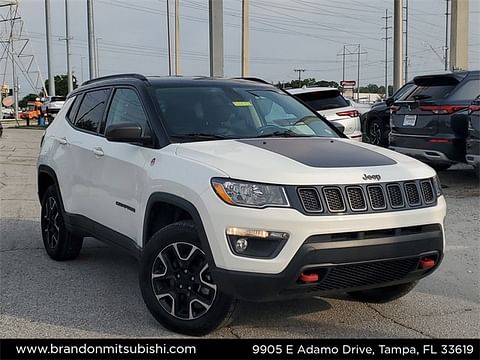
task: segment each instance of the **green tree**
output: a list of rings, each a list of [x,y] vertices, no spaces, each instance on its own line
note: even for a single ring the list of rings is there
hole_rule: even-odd
[[[55,87],[55,92],[57,96],[66,96],[68,93],[68,79],[67,75],[57,75],[54,77]],[[76,77],[72,74],[73,88],[73,89],[77,89],[78,85]],[[45,82],[45,88],[48,89],[49,83],[49,82],[48,78]]]
[[[282,88],[300,88],[304,86],[309,87],[317,86],[320,87],[331,87],[338,88],[339,86],[338,82],[324,80],[318,81],[314,78],[308,78],[304,79],[300,80],[302,81],[297,80],[293,80],[289,82],[283,83],[277,83],[276,86]]]
[[[27,102],[31,101],[35,101],[39,96],[39,95],[31,93],[27,95],[20,100],[18,105],[19,105],[20,108],[24,108],[27,107]]]

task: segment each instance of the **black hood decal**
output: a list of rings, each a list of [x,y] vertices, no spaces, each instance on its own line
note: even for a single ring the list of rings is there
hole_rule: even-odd
[[[364,167],[394,165],[395,161],[377,152],[334,139],[310,138],[295,138],[245,139],[237,141],[261,148],[284,156],[308,166],[329,168],[338,167]]]

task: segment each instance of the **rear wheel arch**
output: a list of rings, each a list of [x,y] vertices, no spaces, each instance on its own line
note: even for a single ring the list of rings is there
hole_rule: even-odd
[[[213,270],[215,269],[215,263],[207,236],[199,213],[195,206],[187,200],[178,196],[168,193],[158,192],[151,195],[147,203],[144,219],[142,248],[144,248],[153,234],[162,228],[173,223],[184,220],[191,220],[194,222],[202,248],[210,265]]]

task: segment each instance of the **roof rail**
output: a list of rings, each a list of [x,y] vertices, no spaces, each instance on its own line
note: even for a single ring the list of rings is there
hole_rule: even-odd
[[[88,80],[83,82],[81,86],[93,83],[99,81],[114,79],[121,78],[132,78],[144,81],[148,81],[148,80],[144,75],[135,73],[126,73],[122,74],[116,74],[104,76]]]
[[[254,77],[236,77],[232,79],[234,79],[247,80],[262,83],[270,85],[272,84],[268,82],[267,81],[260,78]]]

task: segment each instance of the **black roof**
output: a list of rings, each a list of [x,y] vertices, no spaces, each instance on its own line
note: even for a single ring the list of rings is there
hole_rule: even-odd
[[[85,81],[81,86],[73,91],[70,96],[82,90],[101,86],[116,85],[120,82],[123,84],[136,83],[141,82],[158,87],[174,87],[211,86],[230,87],[234,86],[239,87],[269,87],[274,86],[261,79],[255,78],[236,78],[232,79],[201,76],[193,76],[189,77],[179,76],[145,76],[140,74],[130,73],[125,74],[120,74],[110,75]]]

